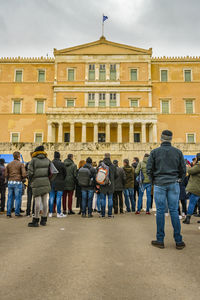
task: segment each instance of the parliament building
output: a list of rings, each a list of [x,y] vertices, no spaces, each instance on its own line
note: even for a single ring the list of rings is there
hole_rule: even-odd
[[[174,135],[173,142],[190,155],[200,141],[200,57],[152,57],[152,49],[143,49],[109,41],[102,37],[94,42],[60,50],[54,49],[54,58],[0,58],[0,152],[10,151],[14,149],[31,150],[36,144],[45,143],[48,151],[60,150],[63,154],[73,152],[77,160],[89,155],[98,160],[104,152],[111,152],[115,158],[121,159],[126,157],[131,158],[134,154],[148,152],[159,143],[161,131],[165,129],[173,130]]]

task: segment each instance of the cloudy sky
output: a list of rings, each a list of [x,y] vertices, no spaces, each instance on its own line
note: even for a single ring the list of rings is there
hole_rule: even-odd
[[[200,56],[200,20],[199,16],[200,8],[200,0],[88,0],[0,0],[0,56],[45,56],[47,53],[52,56],[53,48],[60,49],[96,40],[101,36],[101,22],[103,13],[109,17],[105,24],[105,35],[108,40],[144,48],[153,47],[153,56],[179,56],[190,55]]]

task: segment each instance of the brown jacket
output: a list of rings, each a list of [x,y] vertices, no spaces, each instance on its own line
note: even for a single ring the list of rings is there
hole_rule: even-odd
[[[20,182],[27,177],[26,171],[24,165],[18,160],[13,160],[12,162],[7,165],[5,172],[5,179],[6,177],[8,181],[20,181]]]

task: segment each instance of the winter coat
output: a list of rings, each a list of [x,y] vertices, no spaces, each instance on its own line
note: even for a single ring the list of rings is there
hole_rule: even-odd
[[[188,169],[188,174],[190,175],[188,184],[186,188],[187,191],[195,195],[200,196],[200,162],[199,162],[192,167]]]
[[[140,161],[135,171],[136,175],[139,175],[140,170],[142,170],[143,176],[144,174],[144,179],[143,183],[145,184],[146,182],[146,184],[150,183],[150,180],[148,175],[147,174],[147,165],[148,157],[144,157],[143,161],[141,163]]]
[[[27,176],[25,168],[23,163],[22,163],[17,159],[15,159],[7,165],[5,172],[5,177],[6,177],[8,181],[16,181],[20,182],[24,180]]]
[[[31,161],[28,166],[28,176],[31,183],[32,191],[34,197],[40,196],[48,193],[51,191],[51,187],[49,177],[50,160],[47,157],[47,156],[46,152],[42,151],[37,151],[39,152],[34,152],[32,156],[33,157]]]
[[[0,164],[0,186],[5,185],[5,166],[2,164]]]
[[[172,147],[170,142],[163,142],[160,147],[157,148],[151,151],[151,153],[147,163],[147,173],[150,179],[151,183],[160,186],[164,185],[168,185],[174,183],[179,179],[183,180],[185,178],[186,172],[186,167],[184,159],[182,152],[178,149],[174,147]]]
[[[77,178],[78,176],[78,171],[81,169],[77,169],[76,173],[76,177],[75,192],[75,196],[77,199],[77,208],[80,207],[80,202],[82,198],[82,189],[80,185],[79,186]]]
[[[136,181],[137,176],[136,172],[134,172],[134,185],[134,189],[139,189],[139,184],[137,180]],[[134,171],[135,171],[137,167],[139,163],[133,163],[132,166],[134,169]]]
[[[187,198],[186,187],[188,183],[188,177],[187,175],[181,183],[180,181],[180,191],[179,200],[186,200]]]
[[[71,191],[75,189],[76,179],[76,177],[77,167],[73,161],[74,160],[68,159],[67,158],[64,162],[65,168],[66,166],[67,176],[65,178],[64,190],[66,190]]]
[[[52,188],[56,191],[62,191],[64,190],[65,180],[67,174],[66,169],[64,163],[63,164],[59,158],[57,158],[52,161],[54,165],[58,171],[59,172],[56,176],[51,185],[52,185]]]
[[[101,185],[100,188],[100,193],[105,194],[113,194],[115,189],[115,181],[117,178],[117,172],[116,168],[112,163],[110,159],[111,158],[106,158],[102,161],[109,167],[109,176],[110,184],[105,185]]]
[[[115,180],[115,185],[114,183],[115,189],[115,191],[122,191],[124,190],[124,186],[126,179],[126,175],[124,169],[117,166],[116,165],[117,178]]]
[[[83,189],[81,190],[94,190],[96,185],[96,174],[97,172],[95,168],[93,168],[91,164],[87,163],[82,167],[85,168],[86,168],[90,170],[91,185],[86,187],[85,186],[81,188]]]
[[[123,168],[126,176],[125,187],[125,189],[132,188],[134,188],[134,172],[135,172],[133,167],[131,166],[127,166]]]

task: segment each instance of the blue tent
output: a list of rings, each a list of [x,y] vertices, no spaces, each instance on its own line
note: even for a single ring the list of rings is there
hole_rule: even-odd
[[[184,158],[188,160],[190,162],[192,162],[192,159],[196,157],[195,153],[194,155],[184,155]]]
[[[9,162],[13,161],[13,155],[11,154],[0,154],[0,159],[4,159],[6,164],[11,163]],[[22,155],[20,155],[22,163],[24,163],[24,159],[23,159]]]

